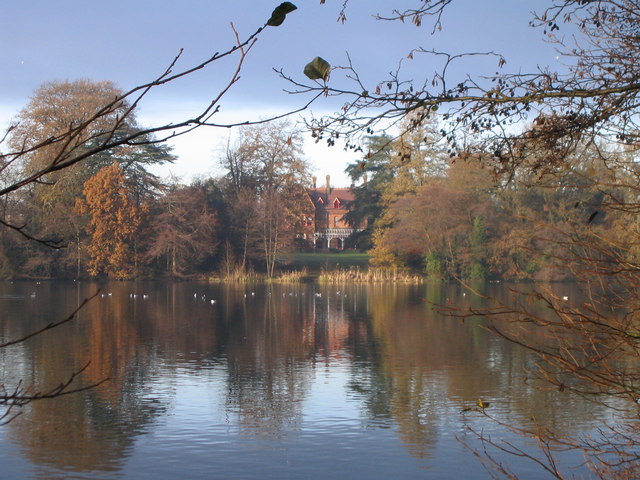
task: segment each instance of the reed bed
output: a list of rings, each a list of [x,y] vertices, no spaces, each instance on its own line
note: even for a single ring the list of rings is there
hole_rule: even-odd
[[[403,270],[395,269],[371,268],[363,270],[357,267],[353,267],[347,270],[334,270],[330,271],[322,270],[318,278],[318,282],[323,283],[396,283],[419,284],[425,282],[423,277]]]
[[[280,273],[277,277],[269,278],[252,270],[246,271],[238,269],[215,277],[211,277],[209,281],[242,284],[265,282],[288,284],[300,283],[314,279],[319,283],[339,284],[352,283],[390,283],[419,284],[425,281],[425,277],[400,269],[376,268],[362,269],[358,267],[351,267],[347,269],[322,270],[317,277],[312,278],[307,269],[286,271]]]
[[[211,276],[209,280],[213,282],[222,282],[229,283],[244,284],[253,283],[261,281],[262,277],[257,273],[253,270],[246,270],[239,268],[237,268],[228,272],[222,273],[218,276],[212,277]]]
[[[276,277],[270,279],[271,282],[288,284],[293,283],[301,283],[305,279],[309,277],[308,270],[305,268],[301,270],[295,270],[282,272]]]

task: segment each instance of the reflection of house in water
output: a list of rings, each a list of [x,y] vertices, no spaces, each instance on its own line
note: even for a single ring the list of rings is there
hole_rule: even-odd
[[[330,184],[330,176],[327,174],[325,187],[317,187],[314,176],[313,187],[306,190],[311,203],[310,208],[313,212],[306,215],[303,222],[304,232],[301,236],[315,249],[334,249],[341,250],[354,247],[347,241],[353,233],[363,230],[363,225],[351,225],[345,221],[344,217],[348,212],[355,199],[353,188],[333,188]]]
[[[358,304],[359,300],[354,291],[348,296],[342,292],[325,289],[314,298],[312,315],[314,320],[314,342],[317,354],[323,352],[326,356],[335,358],[351,355],[349,346],[355,337],[361,340],[367,336],[367,331],[365,326],[353,320],[359,309],[366,310],[363,306]]]

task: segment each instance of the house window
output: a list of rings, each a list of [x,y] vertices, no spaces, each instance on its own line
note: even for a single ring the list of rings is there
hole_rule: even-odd
[[[322,204],[324,203],[322,198],[320,196],[318,199],[318,204]]]
[[[334,216],[333,218],[334,222],[333,226],[336,227],[338,227],[339,218],[338,216]]]
[[[338,198],[336,198],[333,203],[333,208],[337,209],[341,207],[341,206],[340,202]]]

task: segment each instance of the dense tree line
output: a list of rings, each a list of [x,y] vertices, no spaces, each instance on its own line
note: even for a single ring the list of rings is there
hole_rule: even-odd
[[[0,234],[0,277],[5,278],[76,278],[91,276],[126,279],[150,276],[180,277],[209,274],[223,267],[227,273],[257,269],[274,274],[277,255],[293,245],[304,192],[303,184],[308,181],[308,168],[302,156],[300,133],[287,124],[279,123],[243,127],[235,144],[229,146],[219,160],[227,173],[222,177],[197,181],[190,185],[166,184],[149,170],[150,166],[173,161],[172,149],[152,137],[136,146],[124,145],[103,151],[65,169],[48,173],[25,188],[2,197],[2,216],[18,228],[3,228]],[[10,132],[9,145],[25,151],[19,161],[2,170],[1,180],[6,183],[42,168],[60,146],[54,145],[31,149],[64,131],[71,124],[93,116],[104,103],[121,94],[111,82],[74,81],[43,84],[19,115],[19,127]],[[130,107],[124,100],[112,113],[82,132],[86,138],[73,137],[63,148],[86,150],[88,145],[106,135],[117,136],[139,128],[133,114],[120,118]]]
[[[565,280],[573,277],[568,269],[557,269],[556,264],[566,253],[561,244],[561,237],[570,229],[573,234],[611,232],[618,228],[623,216],[621,212],[602,212],[602,201],[607,196],[620,199],[633,193],[628,184],[637,172],[627,153],[621,150],[608,152],[608,164],[601,160],[605,147],[586,146],[559,169],[540,176],[519,168],[510,178],[496,176],[487,165],[486,155],[473,152],[450,157],[445,148],[433,141],[435,121],[417,130],[393,140],[389,137],[371,137],[366,141],[374,155],[365,154],[366,160],[350,165],[347,170],[354,180],[368,179],[356,188],[356,202],[350,216],[353,221],[368,220],[368,229],[360,235],[365,237],[361,243],[370,245],[371,263],[380,267],[409,268],[420,271],[429,276],[446,279],[482,280],[489,279]],[[601,179],[606,175],[611,176],[609,169],[614,162],[626,164],[626,173],[618,171],[619,184],[604,185]]]
[[[309,168],[303,157],[301,133],[283,121],[241,128],[234,141],[227,144],[217,159],[225,174],[186,185],[164,184],[147,167],[174,160],[169,147],[161,142],[118,147],[90,157],[82,164],[48,174],[25,189],[2,198],[3,217],[25,226],[20,230],[3,229],[0,238],[0,273],[2,277],[77,278],[90,275],[121,279],[154,276],[184,277],[219,272],[228,277],[255,269],[274,275],[279,254],[302,247],[296,241],[300,219],[308,206],[303,188],[309,183]],[[487,167],[487,156],[472,149],[453,158],[440,140],[437,118],[425,123],[419,113],[408,117],[399,130],[406,132],[395,139],[386,135],[366,138],[364,158],[346,167],[356,187],[356,199],[347,218],[356,224],[366,221],[367,229],[359,234],[358,244],[371,253],[373,266],[414,269],[432,277],[471,279],[563,279],[569,275],[553,268],[553,259],[563,256],[558,242],[561,229],[614,231],[623,227],[619,215],[598,210],[605,197],[622,198],[631,191],[623,186],[606,188],[599,179],[610,171],[601,159],[604,149],[587,146],[558,170],[539,175],[526,168],[516,169],[506,180]],[[119,92],[111,83],[82,81],[45,84],[20,113],[20,128],[11,133],[10,144],[24,148],[55,135],[69,123],[91,115],[100,104]],[[23,172],[41,168],[48,155],[46,147],[24,155],[19,166]],[[118,120],[117,112],[89,135],[100,137],[102,129],[111,135],[138,128],[134,115],[113,132],[108,122]],[[628,160],[629,154],[621,150],[609,152],[609,162]],[[4,182],[10,181],[17,165],[3,172]],[[633,163],[627,162],[626,179],[633,178]],[[37,241],[24,242],[25,234]]]

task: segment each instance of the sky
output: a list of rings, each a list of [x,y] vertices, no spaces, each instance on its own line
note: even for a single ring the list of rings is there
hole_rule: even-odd
[[[79,79],[110,80],[125,90],[155,78],[164,71],[180,49],[185,49],[178,67],[197,63],[217,51],[225,50],[234,43],[232,24],[240,37],[245,37],[264,24],[280,0],[182,0],[113,0],[106,2],[90,0],[0,0],[0,44],[4,74],[0,76],[0,128],[3,132],[39,85],[47,81]],[[255,120],[295,109],[307,102],[308,97],[286,93],[292,87],[272,70],[280,69],[297,80],[305,80],[301,70],[314,56],[321,56],[334,65],[345,65],[349,56],[364,82],[374,90],[376,84],[397,68],[400,58],[407,78],[417,79],[432,74],[437,67],[425,56],[409,61],[406,55],[415,47],[458,53],[473,51],[494,51],[505,55],[510,71],[528,71],[558,61],[556,51],[542,40],[542,32],[528,27],[531,10],[546,5],[544,1],[506,0],[458,0],[445,11],[442,30],[433,34],[428,26],[418,28],[408,23],[376,21],[372,14],[389,12],[390,8],[415,5],[419,0],[349,0],[346,23],[336,21],[344,0],[293,0],[299,9],[289,14],[282,26],[266,28],[247,56],[240,80],[222,99],[220,113],[215,117],[220,123]],[[235,63],[224,61],[172,85],[155,90],[140,106],[137,116],[141,125],[150,126],[187,118],[208,103],[227,83]],[[221,174],[215,156],[234,130],[206,128],[171,141],[178,159],[175,164],[157,170],[163,176],[174,175],[186,181],[199,176]],[[358,160],[357,154],[345,152],[339,144],[331,149],[316,143],[306,135],[305,155],[313,167],[313,173],[323,180],[328,173],[334,185],[347,185],[349,181],[343,171],[347,164]],[[453,75],[490,74],[496,70],[496,60],[483,58],[464,63]],[[339,108],[344,99],[327,99],[316,102],[311,109],[315,115],[329,114]],[[330,81],[334,85],[348,84],[343,72],[333,71]],[[300,121],[301,115],[294,115],[290,121]]]

